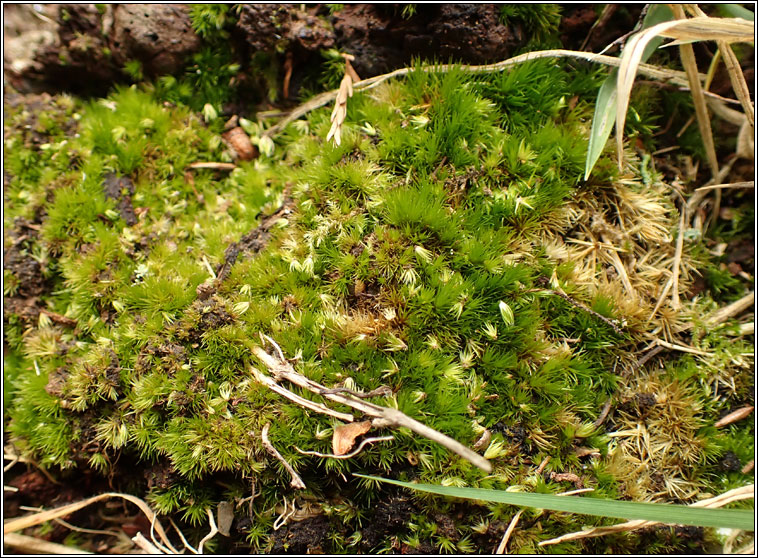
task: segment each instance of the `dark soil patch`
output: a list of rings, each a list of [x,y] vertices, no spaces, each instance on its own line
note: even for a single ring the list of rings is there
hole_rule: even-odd
[[[377,504],[374,509],[374,514],[370,521],[364,525],[360,545],[363,550],[369,551],[382,542],[387,536],[399,534],[404,531],[413,513],[418,513],[418,507],[406,496],[393,495]]]
[[[324,548],[330,528],[329,518],[319,515],[289,524],[273,533],[271,537],[273,543],[270,553],[279,554],[285,553],[290,554],[319,554],[324,553]]]
[[[271,231],[277,222],[290,214],[294,206],[294,202],[291,198],[287,197],[283,205],[274,213],[268,216],[264,217],[259,225],[249,233],[243,236],[238,242],[234,242],[229,245],[225,251],[224,256],[224,262],[217,270],[217,277],[216,284],[223,282],[228,276],[233,266],[240,254],[254,254],[260,252],[267,244],[271,235]],[[205,289],[202,296],[207,297],[211,291]]]
[[[104,178],[104,183],[103,187],[106,198],[112,199],[116,201],[118,210],[121,216],[128,225],[133,227],[137,222],[137,217],[133,207],[131,198],[135,192],[135,187],[131,179],[127,177],[120,177],[113,173],[107,173]]]

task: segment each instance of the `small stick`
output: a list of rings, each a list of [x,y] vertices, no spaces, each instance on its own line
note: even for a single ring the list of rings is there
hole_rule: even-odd
[[[172,526],[179,536],[186,549],[187,549],[194,554],[199,554],[198,550],[188,543],[182,531],[178,527],[175,523],[172,518],[169,517],[169,521]]]
[[[211,531],[199,542],[198,549],[198,554],[203,554],[203,547],[205,543],[211,539],[218,533],[218,529],[216,525],[212,510],[208,509],[207,511],[209,519]]]
[[[633,520],[624,523],[603,527],[596,527],[581,531],[565,534],[559,537],[540,542],[537,546],[542,546],[559,543],[570,540],[602,536],[608,534],[633,530],[658,524],[662,522],[643,520]],[[716,508],[721,507],[726,504],[735,501],[754,498],[754,485],[750,485],[734,489],[713,498],[693,503],[689,507]]]
[[[284,458],[269,441],[268,434],[270,423],[267,423],[263,428],[261,434],[261,439],[264,446],[268,452],[281,462],[292,478],[290,485],[294,488],[299,489],[305,489],[306,487],[302,479],[294,469]],[[202,542],[199,550],[202,552]]]
[[[551,460],[551,456],[546,456],[542,461],[536,471],[535,471],[537,475],[540,475],[544,470],[546,466],[549,462]]]
[[[504,554],[506,546],[514,529],[520,518],[525,508],[520,508],[517,512],[513,517],[508,526],[499,545],[496,550],[494,554]]]
[[[230,171],[235,169],[236,165],[232,163],[214,162],[196,162],[188,164],[188,168],[193,169],[208,169],[225,170]]]
[[[720,309],[706,319],[707,325],[712,326],[718,325],[731,317],[739,314],[749,308],[753,307],[755,295],[754,290],[740,299]]]
[[[492,466],[489,461],[457,441],[415,420],[398,410],[373,404],[350,395],[327,393],[327,388],[295,371],[291,364],[285,360],[277,359],[258,346],[253,346],[252,351],[257,358],[261,360],[277,379],[283,378],[297,385],[315,393],[320,394],[333,401],[344,404],[380,420],[386,426],[405,427],[444,446],[449,450],[468,460],[489,474],[492,470]],[[269,336],[265,338],[275,347],[279,347]]]
[[[599,428],[603,423],[606,419],[609,413],[611,406],[612,398],[609,398],[605,403],[602,409],[600,414],[596,420],[593,425],[595,428]]]
[[[714,427],[719,428],[733,423],[748,417],[754,410],[754,406],[750,405],[751,406],[746,406],[736,410],[728,414],[719,420],[714,424]]]
[[[661,346],[672,350],[676,350],[693,354],[700,356],[711,356],[712,353],[707,352],[696,349],[688,346],[669,343],[661,339],[656,339],[654,342]]]
[[[745,182],[740,182],[721,184],[717,184],[706,186],[699,187],[694,191],[706,191],[715,189],[738,188],[754,188],[754,181],[743,181]]]
[[[580,302],[575,300],[561,290],[548,290],[552,293],[559,296],[571,304],[581,309],[599,319],[614,329],[614,331],[620,335],[623,335],[623,330],[612,320],[598,313]]]
[[[747,474],[754,469],[754,460],[750,460],[741,470],[742,475],[743,474]]]
[[[377,437],[367,438],[362,441],[358,447],[358,448],[347,454],[342,455],[326,454],[320,452],[303,450],[296,446],[293,446],[295,450],[304,455],[309,455],[323,458],[344,459],[348,459],[353,457],[360,453],[367,444],[377,442],[394,440],[394,436],[383,436],[381,437]]]
[[[92,552],[78,548],[50,542],[33,537],[14,533],[6,533],[3,538],[3,545],[12,548],[18,549],[25,553],[32,554],[76,555],[80,554],[84,555],[93,554]]]
[[[273,379],[266,375],[251,367],[251,369],[256,379],[273,391],[297,404],[314,411],[320,413],[335,417],[346,422],[352,422],[354,419],[353,415],[333,410],[319,403],[313,402],[302,397],[290,391],[276,383]]]
[[[620,58],[606,55],[560,49],[526,52],[525,53],[497,63],[476,66],[451,64],[433,65],[422,67],[421,70],[427,72],[447,72],[454,68],[475,73],[483,73],[499,71],[511,66],[538,59],[567,57],[576,58],[611,66],[618,67],[621,62]],[[290,123],[311,111],[326,105],[336,99],[339,89],[323,93],[304,103],[293,110],[282,120],[264,132],[270,137],[279,133]],[[689,87],[689,83],[685,72],[660,68],[649,64],[641,63],[638,68],[638,72],[649,77],[667,80],[680,86]],[[383,82],[391,78],[405,76],[415,69],[411,67],[405,67],[388,73],[365,79],[354,84],[353,89],[357,91],[376,87]]]
[[[141,532],[138,532],[132,539],[133,542],[146,553],[152,555],[159,555],[166,554],[154,545],[143,536]]]
[[[683,246],[685,219],[686,207],[684,204],[680,212],[680,216],[679,227],[672,270],[672,300],[671,304],[673,309],[677,311],[680,307],[679,292],[679,280],[680,268]]]

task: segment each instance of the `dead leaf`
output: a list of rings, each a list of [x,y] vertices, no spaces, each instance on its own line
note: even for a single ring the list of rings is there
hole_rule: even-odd
[[[715,423],[714,426],[718,428],[728,425],[743,419],[749,416],[754,410],[754,406],[747,406],[736,410],[728,414]]]
[[[343,455],[350,451],[354,445],[357,438],[370,430],[371,426],[371,421],[362,421],[364,422],[352,423],[338,426],[334,430],[332,442],[333,451],[334,455]]]

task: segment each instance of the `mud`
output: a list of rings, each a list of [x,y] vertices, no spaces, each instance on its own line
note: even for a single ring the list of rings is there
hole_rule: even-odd
[[[254,51],[270,52],[288,50],[314,51],[331,48],[335,43],[335,34],[325,19],[315,15],[313,10],[301,11],[297,5],[278,4],[247,4],[242,6],[236,27],[250,48]]]
[[[394,495],[382,500],[376,505],[374,514],[370,521],[365,523],[362,531],[361,548],[365,551],[369,551],[382,542],[389,535],[399,535],[404,532],[413,513],[418,513],[418,509],[409,497]]]

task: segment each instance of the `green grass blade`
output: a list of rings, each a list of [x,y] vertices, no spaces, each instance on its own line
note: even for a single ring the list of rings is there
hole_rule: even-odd
[[[613,128],[617,94],[617,77],[618,71],[613,69],[599,90],[592,122],[587,154],[584,179],[587,180],[605,146]],[[651,6],[642,24],[642,29],[647,28],[672,19],[673,14],[668,6],[660,4]],[[642,62],[646,61],[662,42],[663,38],[656,38],[649,43],[643,52]]]
[[[750,21],[754,21],[754,13],[746,8],[739,4],[718,4],[719,11],[726,17],[741,18]]]
[[[586,162],[584,179],[587,180],[602,152],[613,128],[617,93],[617,77],[618,71],[613,69],[599,90],[592,122]]]
[[[741,529],[748,531],[754,531],[754,510],[710,509],[671,504],[661,504],[621,501],[573,496],[562,496],[547,494],[524,493],[464,487],[450,487],[434,485],[410,483],[371,476],[356,474],[355,476],[396,485],[415,490],[446,496],[485,501],[564,512],[631,520],[646,520],[667,523],[707,527]]]

